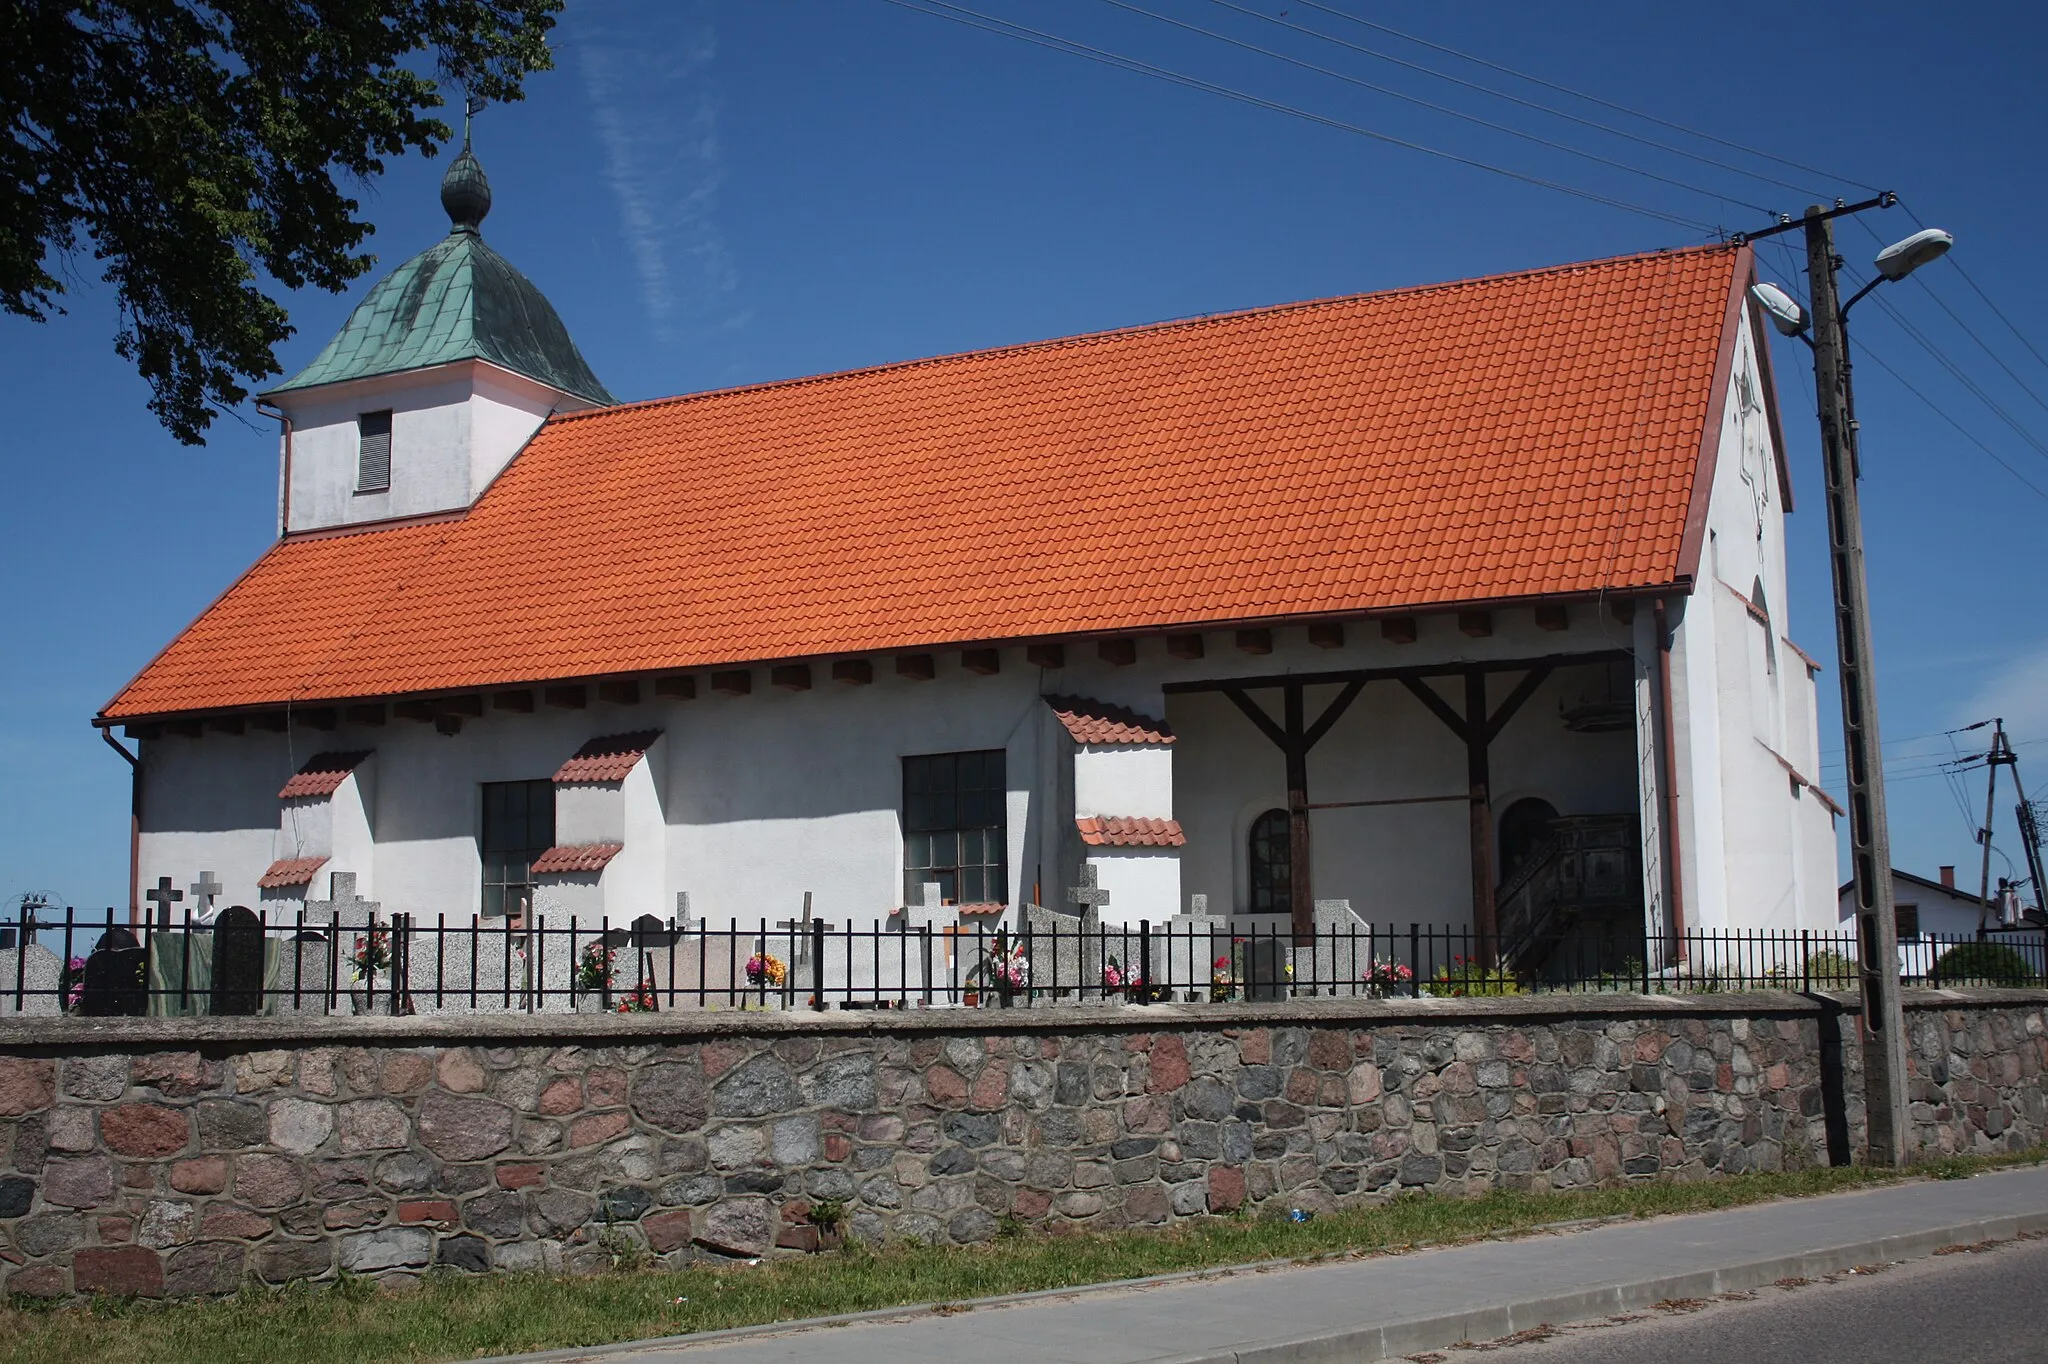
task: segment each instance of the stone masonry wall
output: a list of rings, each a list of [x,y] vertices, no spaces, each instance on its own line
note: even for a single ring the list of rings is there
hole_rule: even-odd
[[[556,1019],[42,1020],[0,1024],[0,1292],[177,1295],[229,1292],[245,1281],[415,1273],[437,1264],[473,1271],[599,1268],[628,1246],[674,1261],[726,1252],[799,1253],[820,1244],[809,1211],[824,1199],[844,1204],[846,1234],[871,1240],[982,1241],[1012,1222],[1052,1230],[1153,1225],[1247,1208],[1324,1210],[1415,1188],[1454,1196],[1498,1186],[1559,1188],[1827,1163],[1830,1106],[1823,1079],[1823,1006],[1799,995],[1402,1001],[852,1015],[706,1015]],[[1912,1011],[1916,1114],[1929,1150],[2019,1149],[2043,1138],[2048,1002],[2009,994]]]

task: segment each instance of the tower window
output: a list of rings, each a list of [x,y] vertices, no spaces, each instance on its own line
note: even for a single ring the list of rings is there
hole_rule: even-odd
[[[386,410],[359,414],[358,493],[386,492],[390,487],[392,422],[392,411]]]

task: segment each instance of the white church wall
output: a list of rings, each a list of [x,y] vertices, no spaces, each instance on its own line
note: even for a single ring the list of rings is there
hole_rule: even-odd
[[[1074,786],[1073,811],[1076,818],[1115,816],[1166,819],[1173,818],[1173,745],[1124,744],[1120,745],[1079,745],[1074,755]]]
[[[581,410],[592,405],[521,376],[486,365],[476,365],[474,394],[469,401],[471,436],[468,452],[467,501],[479,499],[551,413]]]
[[[705,691],[698,700],[676,705],[665,717],[668,774],[665,805],[669,838],[667,886],[691,893],[692,909],[716,926],[732,918],[754,924],[799,916],[805,890],[813,893],[813,914],[830,922],[869,922],[903,903],[902,758],[913,755],[994,749],[1006,751],[1008,903],[1014,905],[1053,869],[1043,868],[1043,839],[1032,821],[1042,773],[1037,679],[1020,650],[1003,650],[1003,671],[987,678],[963,671],[956,652],[939,652],[937,679],[920,682],[897,677],[887,656],[877,656],[872,685],[853,687],[830,683],[820,666],[815,690],[789,693],[766,686],[766,669],[755,669],[752,694],[732,698]]]
[[[270,865],[279,832],[278,793],[292,772],[292,757],[283,735],[254,731],[239,735],[209,733],[199,738],[170,737],[140,741],[143,797],[138,854],[139,883],[146,890],[166,875],[182,891],[203,871],[212,871],[223,886],[215,904],[257,907],[261,901],[257,880]]]
[[[1348,900],[1369,921],[1465,926],[1470,916],[1469,809],[1463,744],[1396,681],[1372,682],[1308,757],[1309,798],[1312,803],[1436,796],[1453,798],[1432,803],[1314,811],[1312,821],[1315,895]],[[1248,842],[1251,824],[1264,810],[1285,807],[1284,764],[1280,752],[1221,693],[1185,692],[1169,695],[1168,719],[1174,729],[1174,809],[1189,842],[1181,852],[1183,898],[1201,892],[1219,912],[1245,913],[1249,894]],[[1416,644],[1391,645],[1370,625],[1353,625],[1342,649],[1310,646],[1304,631],[1276,630],[1273,654],[1249,658],[1237,651],[1228,632],[1207,637],[1204,661],[1172,664],[1171,680],[1526,658],[1629,647],[1630,631],[1588,606],[1571,608],[1567,631],[1540,631],[1527,610],[1494,612],[1492,637],[1463,636],[1449,617],[1421,617]],[[1579,734],[1564,730],[1558,711],[1607,687],[1601,667],[1560,668],[1522,708],[1491,749],[1492,805],[1495,817],[1523,796],[1542,797],[1563,814],[1631,812],[1637,807],[1631,733]],[[1305,710],[1312,721],[1342,689],[1328,684],[1307,688]],[[1513,672],[1491,675],[1488,698],[1497,707],[1520,678]],[[1461,684],[1453,678],[1436,683],[1453,708],[1462,709]],[[1250,692],[1277,720],[1279,692]],[[1615,699],[1628,700],[1625,672]]]
[[[328,801],[328,817],[331,834],[331,865],[322,872],[337,869],[357,873],[357,894],[364,899],[376,899],[377,883],[377,863],[373,813],[375,806],[376,762],[374,755],[362,762],[344,778]]]
[[[1143,920],[1159,926],[1184,906],[1181,886],[1179,849],[1128,847],[1088,847],[1087,862],[1095,868],[1098,888],[1109,892],[1109,901],[1100,908],[1100,920],[1105,926],[1134,925]]]
[[[619,782],[558,783],[555,788],[555,839],[561,845],[583,845],[624,841],[626,801],[623,784]]]
[[[280,801],[274,856],[278,859],[320,857],[333,858],[335,847],[333,805],[327,796],[316,796]]]
[[[1785,762],[1810,780],[1818,778],[1817,698],[1811,673],[1783,641],[1791,636],[1785,566],[1785,516],[1777,451],[1771,442],[1753,333],[1745,312],[1737,344],[1708,507],[1698,584],[1674,631],[1674,710],[1685,914],[1688,927],[1706,931],[1823,928],[1831,924],[1832,873],[1817,880],[1812,871],[1833,859],[1834,832],[1818,800],[1791,781]],[[1764,622],[1746,608],[1761,583]]]
[[[674,912],[673,896],[664,894],[664,876],[667,864],[667,830],[662,798],[663,784],[658,775],[666,768],[667,741],[665,737],[655,740],[639,763],[635,764],[621,784],[619,838],[624,848],[605,869],[603,881],[604,912],[615,925],[624,926],[643,914],[665,919]]]

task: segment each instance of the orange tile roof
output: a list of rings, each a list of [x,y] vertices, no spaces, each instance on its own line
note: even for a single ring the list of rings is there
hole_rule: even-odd
[[[582,845],[556,845],[544,851],[531,865],[532,874],[565,873],[600,871],[624,848],[621,843],[599,843]]]
[[[654,741],[660,737],[661,730],[646,730],[594,738],[588,741],[555,773],[552,780],[557,784],[622,782]]]
[[[1212,626],[1685,584],[1696,552],[1695,484],[1726,387],[1725,365],[1750,268],[1749,249],[1713,246],[1295,305],[554,417],[466,516],[290,539],[274,547],[107,706],[112,719],[969,643]]]
[[[280,800],[332,795],[359,764],[370,756],[370,750],[347,752],[325,752],[315,755],[291,777],[279,793]]]
[[[1076,819],[1076,826],[1084,844],[1091,846],[1184,846],[1187,841],[1181,826],[1176,820],[1151,818],[1105,816]]]
[[[1165,721],[1152,719],[1120,706],[1084,698],[1047,695],[1046,701],[1075,742],[1083,744],[1172,744],[1175,736]]]
[[[284,859],[273,862],[259,878],[258,883],[259,888],[270,889],[304,885],[309,885],[316,873],[330,858],[323,856],[306,858]]]

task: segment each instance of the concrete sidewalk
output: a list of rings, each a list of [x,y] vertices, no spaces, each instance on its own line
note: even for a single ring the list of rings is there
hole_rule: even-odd
[[[942,1315],[925,1308],[520,1357],[524,1361],[602,1359],[608,1364],[773,1364],[827,1360],[840,1364],[1307,1364],[1392,1358],[1465,1340],[1486,1341],[1540,1324],[1602,1316],[1672,1298],[1697,1297],[1929,1253],[1941,1246],[2048,1231],[2048,1168],[2032,1168],[1955,1181],[1931,1181],[1708,1213],[1624,1222],[1418,1252],[1307,1266],[1229,1271],[988,1301]]]

